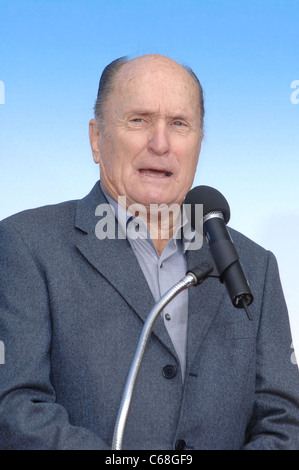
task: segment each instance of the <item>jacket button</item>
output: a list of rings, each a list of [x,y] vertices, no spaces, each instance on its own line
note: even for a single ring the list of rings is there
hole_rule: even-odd
[[[175,366],[169,365],[167,365],[163,368],[162,373],[165,379],[171,379],[175,377],[177,373],[177,370]]]
[[[186,449],[186,442],[184,440],[180,439],[181,440],[177,440],[175,446],[175,450],[182,450]]]

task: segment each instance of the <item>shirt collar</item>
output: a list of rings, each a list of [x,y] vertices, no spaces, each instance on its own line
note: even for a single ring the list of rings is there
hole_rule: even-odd
[[[127,230],[129,223],[133,220],[137,219],[137,217],[133,215],[114,199],[105,191],[103,187],[100,182],[100,187],[106,198],[109,204],[113,207],[117,221],[127,238],[129,238],[132,242],[130,235],[130,230]],[[176,246],[180,245],[180,246],[184,253],[188,248],[194,237],[194,233],[188,223],[187,216],[182,205],[181,216],[181,222],[178,226],[173,237],[172,238]],[[151,240],[150,234],[148,229],[146,225],[142,219],[138,218],[138,223],[143,224],[141,229],[143,232],[143,234],[147,233],[147,239]]]

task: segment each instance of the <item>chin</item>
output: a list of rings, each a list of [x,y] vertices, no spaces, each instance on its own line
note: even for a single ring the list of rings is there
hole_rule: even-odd
[[[146,206],[150,205],[151,204],[158,204],[156,205],[165,204],[173,204],[176,202],[171,194],[152,190],[154,191],[147,191],[143,192],[137,200],[142,204]]]

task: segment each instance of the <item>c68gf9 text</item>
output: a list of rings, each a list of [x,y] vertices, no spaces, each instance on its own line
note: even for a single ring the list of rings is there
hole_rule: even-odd
[[[160,454],[152,454],[147,461],[147,462],[154,465],[181,464],[191,464],[192,462],[192,455],[178,454],[171,455],[165,454],[166,455]]]

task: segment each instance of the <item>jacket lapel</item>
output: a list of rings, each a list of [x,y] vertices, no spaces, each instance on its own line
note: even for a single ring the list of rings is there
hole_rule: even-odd
[[[188,300],[189,304],[188,309],[189,310],[188,325],[187,356],[187,373],[190,368],[216,316],[220,306],[222,299],[225,294],[225,290],[218,278],[209,277],[200,285],[190,287]],[[186,251],[188,270],[206,260],[211,261],[208,245],[204,239],[202,248],[200,250]]]
[[[92,266],[103,276],[108,280],[140,318],[145,322],[151,310],[155,306],[155,302],[146,280],[137,260],[127,239],[122,239],[117,236],[118,230],[118,226],[116,221],[115,228],[115,239],[106,238],[100,241],[96,236],[95,227],[100,218],[95,215],[96,207],[101,204],[108,204],[106,199],[100,188],[98,181],[91,192],[83,199],[78,201],[76,214],[75,225],[77,229],[76,238],[76,246],[79,251]],[[156,335],[168,349],[171,354],[175,355],[174,348],[161,318],[157,318],[153,330]]]

